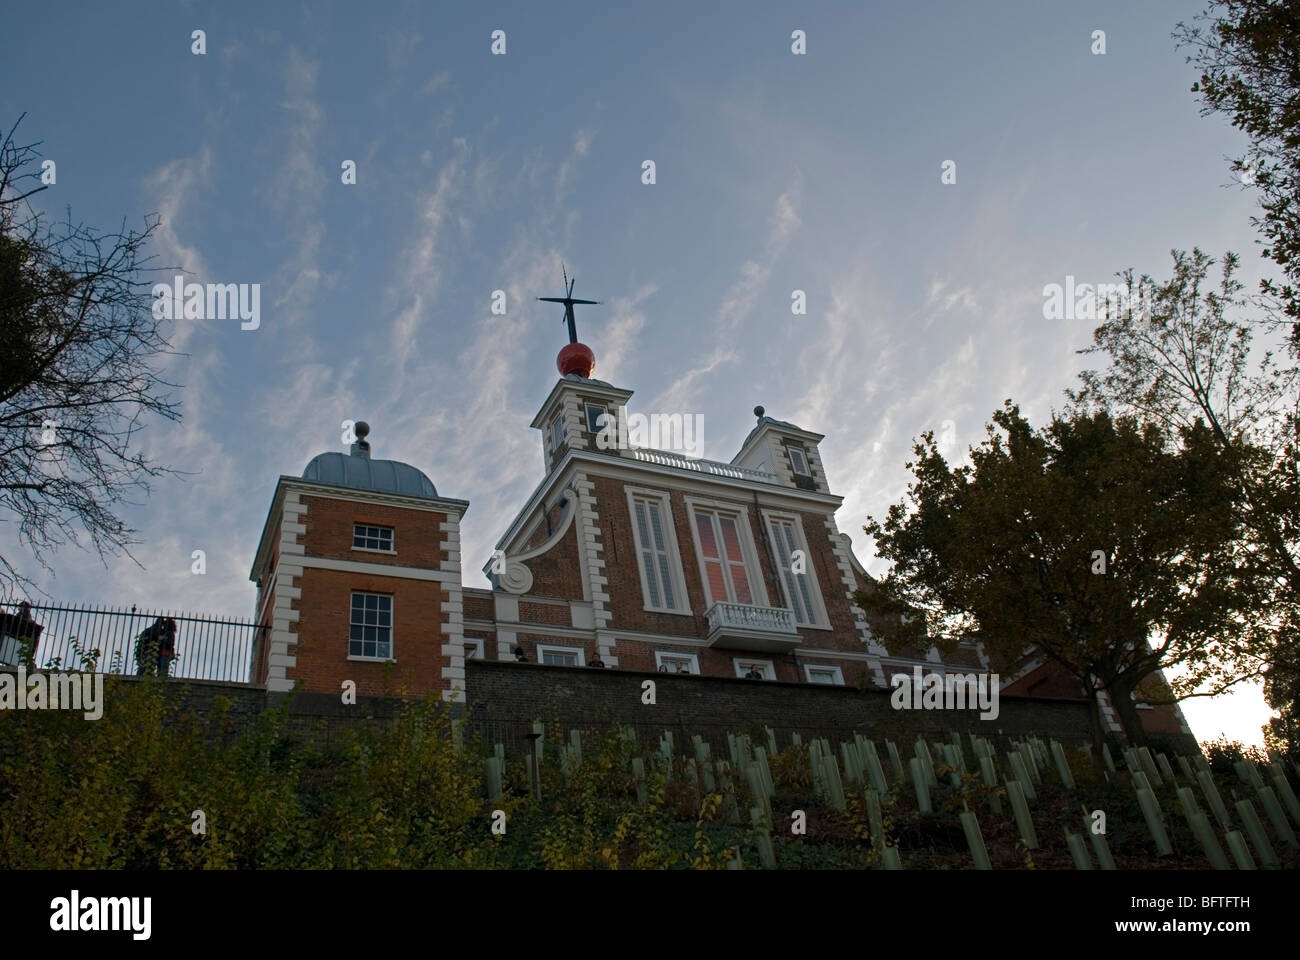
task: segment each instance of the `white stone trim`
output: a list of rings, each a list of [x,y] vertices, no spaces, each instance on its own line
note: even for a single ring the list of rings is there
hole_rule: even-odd
[[[301,584],[294,581],[301,575],[303,568],[301,557],[305,549],[299,544],[299,537],[306,534],[305,518],[309,510],[295,490],[285,493],[280,516],[279,561],[270,579],[274,603],[271,609],[272,627],[270,631],[266,682],[267,690],[273,692],[290,692],[295,682],[287,676],[288,669],[296,667],[297,632],[290,629],[290,625],[299,621],[300,611],[291,608],[291,601],[301,599]],[[285,562],[286,555],[295,556],[291,562]]]
[[[586,666],[586,652],[584,647],[562,644],[536,643],[536,662],[540,665],[544,664],[543,653],[547,650],[559,652],[576,654],[577,666]]]
[[[685,660],[691,664],[692,669],[687,672],[694,675],[700,675],[699,654],[679,651],[655,649],[654,653],[656,670],[662,666],[665,658]]]
[[[839,530],[834,515],[825,518],[825,525],[846,597],[855,620],[854,627],[860,641],[867,647],[878,647],[867,623],[865,611],[859,606],[854,597],[857,587],[857,582],[854,570],[850,538]],[[876,652],[884,653],[883,647]]]
[[[826,671],[828,670],[833,671],[835,678],[831,686],[837,685],[844,686],[845,682],[842,670],[838,665],[817,664],[801,661],[799,665],[803,667],[806,682],[811,683],[816,682],[811,679],[811,671],[816,670]]]
[[[734,656],[732,660],[736,678],[743,678],[746,671],[742,670],[742,666],[753,664],[761,665],[767,681],[776,681],[774,665],[772,660],[741,656]]]
[[[803,446],[804,452],[813,474],[812,478],[818,492],[829,493],[827,474],[820,457],[818,444],[805,442]]]
[[[440,544],[440,550],[448,551],[449,560],[441,562],[441,571],[444,575],[443,585],[448,597],[440,605],[441,611],[446,614],[447,622],[439,626],[444,640],[442,647],[449,657],[449,666],[441,669],[441,677],[447,684],[441,692],[444,702],[466,703],[468,691],[466,682],[463,593],[459,563],[459,515],[449,515],[447,520],[440,525],[444,538]],[[455,570],[454,582],[449,573]]]
[[[812,588],[810,592],[813,603],[813,614],[816,622],[809,624],[795,624],[800,628],[812,628],[831,629],[831,623],[813,561],[811,547],[804,532],[802,515],[762,507],[760,511],[760,523],[769,537],[774,535],[772,520],[790,523],[796,539],[796,549],[802,549],[805,554],[806,572],[801,576],[806,576]],[[784,596],[786,588],[778,568],[777,573],[779,592],[783,599],[791,599]],[[776,555],[772,559],[776,564]]]
[[[297,557],[297,562],[303,567],[310,567],[344,572],[361,573],[399,578],[441,582],[460,585],[459,568],[445,562],[440,570],[353,560],[344,560],[308,555]]]
[[[740,602],[724,598],[720,600],[710,598],[708,580],[696,522],[697,510],[720,516],[724,514],[735,514],[747,578],[751,595],[751,604],[757,606],[770,606],[770,598],[757,546],[754,542],[750,510],[750,505],[742,502],[709,499],[686,494],[683,498],[687,512],[687,522],[697,562],[697,570],[701,580],[700,586],[708,608],[717,602]],[[718,533],[720,557],[725,555],[719,528]],[[754,518],[761,527],[764,522],[760,509],[760,515]],[[724,568],[727,583],[731,583],[730,570]]]
[[[584,595],[583,599],[591,601],[593,618],[597,631],[607,627],[612,615],[608,608],[609,594],[601,589],[605,581],[599,570],[603,569],[601,534],[593,482],[587,478],[586,473],[578,472],[571,486],[578,493],[577,516],[581,533],[579,541],[580,565]]]
[[[471,618],[462,625],[469,630],[497,631],[499,641],[502,634],[508,632],[513,639],[520,633],[578,639],[585,641],[597,639],[597,632],[592,629],[575,628],[548,624],[493,621]],[[511,657],[516,641],[512,639],[510,645]]]

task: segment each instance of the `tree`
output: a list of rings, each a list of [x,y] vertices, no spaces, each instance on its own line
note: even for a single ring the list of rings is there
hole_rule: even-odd
[[[17,122],[0,143],[0,357],[0,508],[17,519],[19,536],[46,570],[48,550],[86,536],[101,557],[128,551],[135,533],[114,511],[132,491],[148,490],[150,479],[171,469],[153,464],[134,448],[140,432],[150,415],[179,420],[179,407],[164,394],[169,385],[156,374],[152,363],[169,348],[160,321],[153,316],[149,285],[140,277],[148,261],[141,254],[160,221],[147,216],[143,231],[100,232],[67,219],[53,224],[29,200],[41,190],[37,144],[19,145],[14,139]],[[12,557],[0,556],[0,582],[31,585]]]
[[[1074,677],[1092,697],[1094,738],[1101,742],[1099,689],[1108,692],[1130,741],[1145,740],[1132,695],[1156,703],[1216,693],[1258,671],[1235,640],[1245,612],[1254,606],[1253,586],[1239,576],[1238,481],[1231,459],[1220,454],[1204,424],[1182,428],[1177,445],[1158,425],[1098,412],[1054,417],[1048,427],[1035,431],[1009,400],[988,425],[988,439],[970,451],[971,463],[953,468],[943,459],[931,432],[917,442],[907,499],[891,506],[883,523],[871,517],[865,531],[875,539],[878,555],[893,563],[888,575],[856,598],[877,624],[888,649],[934,645],[947,652],[964,640],[980,640],[994,662],[1015,664],[1032,647]],[[1160,672],[1176,666],[1182,674],[1168,686]]]
[[[1292,346],[1300,351],[1300,231],[1300,9],[1293,0],[1216,0],[1188,25],[1180,22],[1174,34],[1180,47],[1191,48],[1187,60],[1203,72],[1191,90],[1201,95],[1203,115],[1224,114],[1251,139],[1249,151],[1233,163],[1242,181],[1258,191],[1263,214],[1254,221],[1267,241],[1262,254],[1280,265],[1289,281],[1279,286],[1265,279],[1263,292],[1275,298],[1292,324]]]
[[[1247,315],[1248,305],[1233,275],[1238,260],[1226,254],[1217,287],[1206,284],[1215,261],[1197,249],[1190,255],[1175,250],[1173,277],[1159,285],[1144,275],[1141,285],[1151,293],[1142,311],[1121,304],[1094,332],[1093,345],[1080,352],[1107,356],[1108,368],[1083,372],[1081,389],[1067,392],[1074,409],[1129,413],[1171,428],[1205,423],[1216,448],[1241,471],[1240,550],[1245,575],[1256,584],[1257,607],[1243,626],[1242,640],[1257,658],[1270,664],[1264,678],[1267,702],[1284,713],[1281,726],[1293,730],[1300,715],[1300,654],[1300,474],[1298,470],[1296,370],[1279,367],[1270,352],[1251,351],[1253,336],[1261,327]],[[1131,285],[1132,270],[1123,275]]]

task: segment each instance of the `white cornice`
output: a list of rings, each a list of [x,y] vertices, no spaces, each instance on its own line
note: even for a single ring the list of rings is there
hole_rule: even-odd
[[[589,380],[570,380],[561,378],[554,386],[541,406],[529,427],[540,430],[549,418],[549,413],[562,393],[571,392],[616,401],[621,405],[625,405],[627,400],[633,395],[632,391],[621,388],[599,384]]]
[[[257,581],[257,572],[265,562],[270,546],[268,531],[272,517],[281,513],[285,494],[291,490],[309,495],[354,502],[377,503],[430,512],[453,514],[458,518],[464,515],[469,506],[469,501],[452,498],[431,499],[324,484],[282,474],[278,479],[249,576],[252,581]]]
[[[557,466],[543,479],[497,543],[496,548],[501,549],[516,538],[522,525],[539,504],[549,499],[551,491],[577,464],[582,464],[588,475],[606,477],[645,483],[647,477],[664,478],[659,482],[667,489],[692,493],[716,494],[720,488],[744,493],[742,500],[752,504],[753,494],[758,493],[762,506],[830,515],[842,504],[843,498],[835,495],[760,482],[712,475],[591,451],[569,450]]]

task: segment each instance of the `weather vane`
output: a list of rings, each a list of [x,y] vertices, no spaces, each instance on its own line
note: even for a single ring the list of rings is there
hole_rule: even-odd
[[[538,301],[561,303],[565,304],[565,312],[564,319],[567,323],[570,344],[578,343],[576,332],[576,327],[573,306],[577,304],[593,305],[601,302],[572,298],[573,288],[576,278],[571,279],[567,277],[567,271],[562,262],[562,274],[564,278],[566,289],[566,296],[562,298],[554,298],[538,297]]]

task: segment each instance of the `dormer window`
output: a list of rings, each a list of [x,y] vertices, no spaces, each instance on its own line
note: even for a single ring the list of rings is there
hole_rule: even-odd
[[[603,418],[608,416],[608,412],[604,406],[592,404],[586,404],[586,413],[588,432],[595,434],[599,434],[608,421],[602,421]]]
[[[811,478],[811,474],[804,451],[800,448],[791,446],[788,450],[793,473],[798,476]]]

